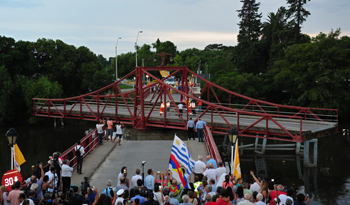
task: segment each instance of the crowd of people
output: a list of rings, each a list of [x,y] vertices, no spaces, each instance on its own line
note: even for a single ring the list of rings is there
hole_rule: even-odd
[[[230,175],[228,175],[223,162],[217,162],[209,156],[206,157],[206,163],[203,162],[203,158],[200,154],[194,166],[193,173],[194,181],[187,185],[180,182],[173,177],[173,173],[168,169],[163,172],[160,171],[154,172],[152,168],[147,171],[147,176],[143,179],[139,169],[135,169],[135,175],[131,177],[131,181],[127,176],[128,170],[126,166],[122,167],[116,181],[116,186],[113,186],[112,180],[107,180],[105,189],[99,190],[95,187],[90,185],[79,192],[79,187],[76,185],[70,185],[70,179],[73,168],[69,167],[69,160],[63,160],[61,170],[57,171],[55,164],[61,161],[57,156],[50,158],[50,169],[45,174],[41,164],[39,164],[38,169],[26,182],[21,184],[18,180],[12,187],[10,192],[5,186],[0,186],[0,205],[52,205],[56,204],[69,205],[73,204],[80,205],[84,204],[95,205],[199,205],[203,204],[212,205],[268,205],[280,204],[287,205],[306,205],[305,202],[309,205],[309,198],[302,193],[296,193],[291,189],[285,189],[283,185],[257,177],[251,172],[251,181],[240,178],[236,179]],[[60,189],[60,180],[58,175],[62,176],[63,189]]]

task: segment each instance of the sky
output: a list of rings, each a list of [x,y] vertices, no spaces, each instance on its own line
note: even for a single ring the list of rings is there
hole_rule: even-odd
[[[180,51],[190,48],[204,49],[207,45],[216,43],[228,46],[233,46],[237,44],[237,35],[239,31],[237,11],[243,6],[239,0],[109,0],[0,0],[0,35],[13,38],[17,41],[21,40],[35,42],[38,38],[59,39],[66,43],[77,47],[86,46],[96,54],[101,54],[108,59],[116,55],[116,45],[118,55],[129,52],[133,52],[138,32],[137,45],[153,44],[158,38],[162,41],[172,41]],[[305,8],[312,13],[302,26],[302,32],[314,36],[321,32],[326,33],[341,27],[342,35],[350,36],[350,0],[312,0],[307,2]],[[286,0],[261,0],[260,11],[263,16],[262,21],[266,21],[268,13],[277,11],[280,6],[287,7]]]

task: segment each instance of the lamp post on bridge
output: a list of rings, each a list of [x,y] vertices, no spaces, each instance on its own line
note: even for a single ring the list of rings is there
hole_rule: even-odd
[[[118,72],[117,59],[117,50],[118,40],[122,38],[120,36],[117,40],[116,47],[115,46],[116,56],[116,81],[118,81]]]
[[[16,143],[16,139],[17,141],[18,134],[14,128],[10,128],[5,135],[7,138],[9,142],[9,144],[11,148],[11,170],[15,169],[14,168],[14,146]]]
[[[135,43],[136,57],[136,68],[138,66],[137,59],[137,46],[138,48],[137,43],[139,33],[143,33],[143,31],[139,31],[137,34],[136,42]]]
[[[195,55],[199,60],[197,74],[200,74],[201,66],[201,60],[199,56],[195,54],[192,55]],[[198,83],[198,77],[196,77],[196,83]]]

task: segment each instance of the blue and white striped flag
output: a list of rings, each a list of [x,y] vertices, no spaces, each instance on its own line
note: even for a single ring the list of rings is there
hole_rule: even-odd
[[[196,161],[192,160],[191,156],[188,149],[183,141],[178,137],[175,135],[171,151],[171,154],[173,154],[178,162],[186,169],[186,175],[188,175],[189,176],[193,171],[194,166],[195,162]]]

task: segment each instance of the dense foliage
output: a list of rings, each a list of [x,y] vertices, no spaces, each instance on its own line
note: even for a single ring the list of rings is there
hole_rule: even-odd
[[[350,88],[350,38],[346,36],[340,37],[340,28],[327,34],[321,33],[313,38],[301,32],[301,26],[310,14],[304,7],[308,0],[287,0],[288,8],[281,7],[275,12],[269,12],[266,21],[261,20],[262,15],[259,11],[259,3],[254,0],[241,0],[243,8],[237,11],[241,20],[238,24],[240,30],[237,37],[238,41],[237,47],[227,46],[220,44],[210,44],[202,50],[191,48],[179,52],[174,42],[157,40],[149,45],[145,44],[138,48],[138,66],[159,66],[161,60],[160,56],[154,55],[163,52],[170,54],[174,57],[174,61],[170,62],[170,56],[166,57],[166,66],[185,66],[194,71],[200,70],[204,73],[210,73],[210,81],[235,92],[254,98],[282,104],[339,109],[340,117],[349,118]],[[28,121],[33,124],[37,119],[31,117],[32,111],[32,98],[52,98],[69,97],[90,92],[114,82],[115,76],[116,61],[115,57],[106,58],[95,54],[85,47],[76,48],[59,40],[39,39],[35,42],[16,41],[8,37],[0,36],[0,118],[6,121]],[[135,69],[135,52],[128,52],[117,56],[118,60],[118,78],[122,77]],[[227,95],[216,89],[220,102],[228,102]],[[233,100],[237,103],[245,103],[238,98]],[[160,77],[159,72],[152,72],[156,77]]]

